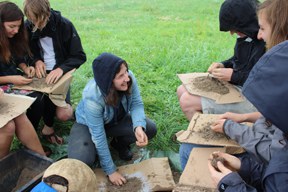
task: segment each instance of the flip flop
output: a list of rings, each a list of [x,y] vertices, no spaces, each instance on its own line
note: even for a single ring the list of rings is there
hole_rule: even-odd
[[[42,133],[42,137],[50,143],[53,144],[58,144],[60,145],[64,143],[64,139],[57,135],[56,134],[54,131],[53,133],[46,135]]]

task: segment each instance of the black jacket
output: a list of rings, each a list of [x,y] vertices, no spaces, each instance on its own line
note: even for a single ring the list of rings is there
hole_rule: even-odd
[[[257,1],[255,0],[225,0],[220,9],[219,19],[220,25],[220,31],[229,31],[231,30],[240,32],[248,36],[244,38],[238,38],[235,45],[234,50],[234,55],[230,59],[220,62],[227,68],[233,68],[233,72],[230,83],[242,86],[246,80],[251,70],[256,63],[259,59],[265,52],[265,43],[261,40],[257,40],[257,34],[259,29],[256,11]]]
[[[83,50],[80,38],[75,28],[71,22],[67,19],[61,16],[61,13],[57,11],[51,10],[51,14],[49,20],[47,24],[42,31],[38,30],[32,33],[33,26],[34,26],[31,22],[27,20],[25,24],[27,28],[29,36],[30,47],[33,54],[33,58],[32,65],[34,65],[37,60],[43,60],[43,54],[41,50],[40,42],[40,38],[48,36],[52,38],[54,48],[56,63],[54,69],[59,67],[63,70],[64,74],[74,68],[77,68],[86,61],[86,55]]]

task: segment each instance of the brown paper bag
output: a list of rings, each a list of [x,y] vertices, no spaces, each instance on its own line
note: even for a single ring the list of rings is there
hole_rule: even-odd
[[[65,101],[68,90],[73,77],[72,74],[75,70],[76,69],[73,69],[62,76],[58,81],[58,82],[52,85],[47,85],[45,82],[45,78],[40,79],[36,78],[33,79],[32,83],[31,83],[27,85],[15,85],[12,89],[17,89],[32,90],[41,92],[46,93],[50,96],[49,97],[54,104],[60,107],[65,107],[68,105]]]
[[[204,90],[200,90],[197,86],[193,85],[193,82],[195,82],[195,78],[200,77],[206,77],[212,79],[212,77],[208,77],[208,73],[189,73],[185,74],[177,74],[182,83],[185,87],[189,93],[200,96],[206,97],[215,100],[216,104],[235,103],[244,101],[244,99],[241,93],[231,84],[227,82],[223,81],[215,80],[222,84],[227,88],[229,89],[229,93],[221,95],[221,94],[214,92],[209,92]]]
[[[144,192],[157,191],[171,191],[175,186],[170,166],[167,158],[150,158],[152,159],[145,160],[137,164],[132,164],[119,167],[118,170],[128,181],[130,186],[129,180],[135,179],[139,182],[132,184],[133,188],[131,191],[140,191]],[[130,189],[125,189],[125,185],[121,187],[112,186],[109,181],[102,169],[94,169],[97,179],[98,186],[99,192],[120,191],[128,190]]]
[[[8,94],[4,93],[3,97],[0,98],[0,117],[1,115],[0,122],[0,128],[1,128],[5,125],[11,120],[23,113],[30,107],[35,100],[36,99],[31,97],[20,95]]]

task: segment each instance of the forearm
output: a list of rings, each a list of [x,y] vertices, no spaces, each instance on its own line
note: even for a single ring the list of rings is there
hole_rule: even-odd
[[[13,80],[15,76],[1,76],[0,79],[0,84],[7,84],[11,83],[14,84],[14,81]]]
[[[243,120],[245,120],[242,122],[249,122],[254,123],[262,116],[260,112],[252,112],[254,113],[249,113],[243,114],[243,118],[244,116]]]

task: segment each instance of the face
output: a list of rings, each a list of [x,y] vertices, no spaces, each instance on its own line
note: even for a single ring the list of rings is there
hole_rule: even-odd
[[[127,91],[128,89],[128,83],[130,80],[129,76],[128,75],[127,67],[123,64],[120,67],[120,72],[116,74],[115,78],[113,80],[114,88],[115,86],[116,90],[121,91]]]
[[[264,40],[267,43],[269,43],[270,38],[271,34],[271,28],[270,24],[268,24],[267,20],[263,11],[260,11],[258,15],[259,29],[257,38],[260,39]]]
[[[18,32],[22,23],[22,20],[21,19],[19,20],[9,22],[5,22],[3,23],[5,30],[5,32],[8,38],[13,38]]]

